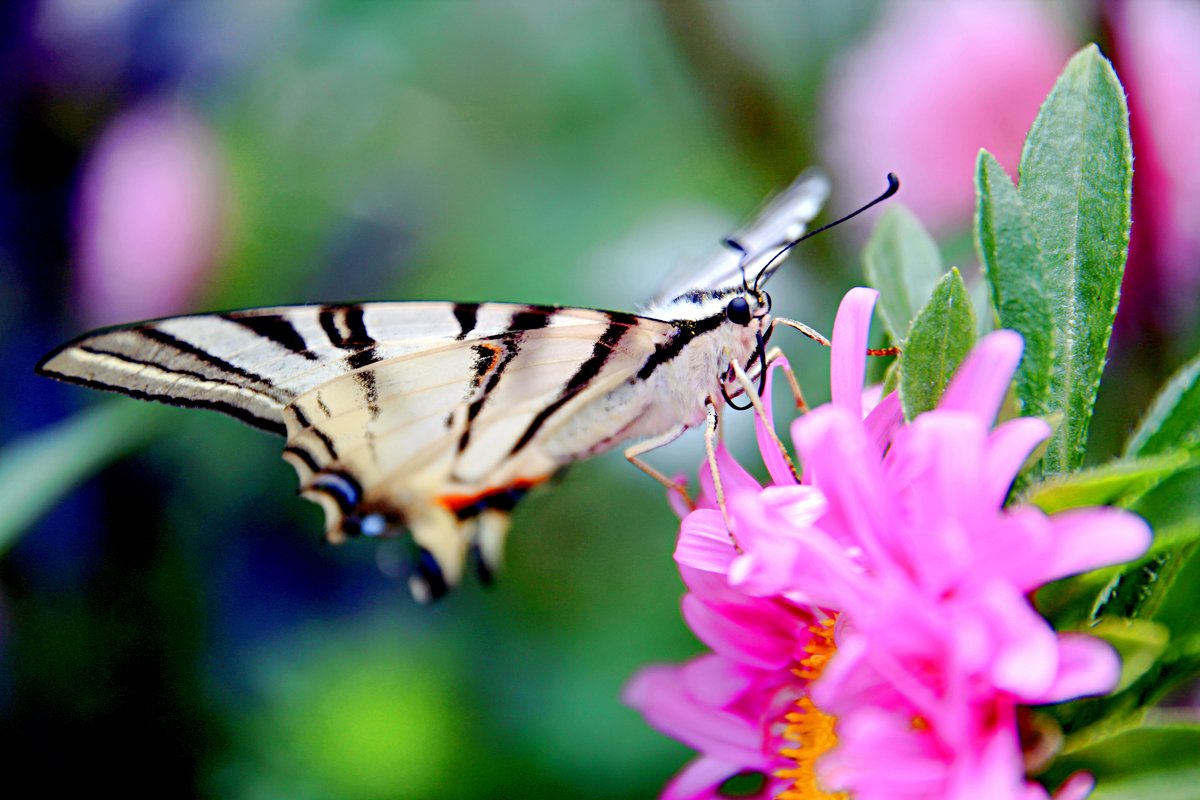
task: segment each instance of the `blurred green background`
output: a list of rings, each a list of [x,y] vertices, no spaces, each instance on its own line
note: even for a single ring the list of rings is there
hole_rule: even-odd
[[[551,490],[534,492],[517,510],[505,571],[495,589],[468,584],[432,609],[416,607],[398,574],[401,548],[370,541],[323,547],[319,510],[294,496],[296,475],[279,458],[280,441],[221,417],[104,398],[32,376],[32,366],[45,351],[95,324],[129,321],[86,290],[86,241],[88,171],[105,136],[125,115],[164,112],[197,131],[217,180],[210,250],[196,260],[184,300],[155,314],[314,301],[396,299],[501,300],[633,309],[670,270],[705,252],[772,192],[821,157],[823,93],[838,62],[873,28],[880,8],[870,2],[564,2],[156,2],[152,0],[32,0],[5,4],[0,132],[4,155],[0,288],[4,384],[0,430],[10,450],[88,406],[100,411],[63,434],[62,449],[3,476],[30,485],[25,499],[69,481],[120,443],[138,452],[98,472],[29,526],[0,560],[0,741],[6,780],[57,790],[104,787],[174,796],[265,798],[649,797],[688,758],[688,750],[654,732],[618,701],[622,683],[644,663],[685,658],[700,650],[677,614],[682,589],[671,558],[676,523],[659,486],[613,454],[576,466]],[[866,223],[808,242],[771,286],[777,311],[828,332],[842,290],[861,282],[857,251],[870,226]],[[814,403],[827,399],[825,352],[798,336],[781,340]],[[701,459],[698,433],[650,459],[670,473],[694,472]],[[1177,357],[1170,348],[1152,366],[1126,367],[1128,393],[1144,395]],[[970,267],[969,218],[944,235],[949,260]],[[1091,3],[1067,14],[1081,40],[1103,32]],[[1132,412],[1103,405],[1096,426],[1120,438]],[[839,191],[836,172],[832,211],[847,210],[869,198]],[[729,436],[743,447],[751,442],[741,419]],[[116,290],[138,294],[136,275]]]

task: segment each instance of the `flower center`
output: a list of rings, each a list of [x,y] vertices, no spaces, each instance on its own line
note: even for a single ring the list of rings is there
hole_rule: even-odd
[[[795,762],[795,766],[776,771],[775,776],[793,780],[792,785],[777,796],[775,800],[847,800],[847,793],[829,793],[819,787],[815,771],[816,760],[838,744],[834,730],[835,718],[817,708],[805,695],[796,702],[796,709],[785,716],[787,724],[783,734],[784,738],[796,745],[781,749],[780,755]],[[810,626],[812,638],[804,650],[809,656],[801,660],[801,666],[794,671],[797,676],[809,682],[815,681],[821,674],[827,662],[837,650],[832,636],[837,615]]]

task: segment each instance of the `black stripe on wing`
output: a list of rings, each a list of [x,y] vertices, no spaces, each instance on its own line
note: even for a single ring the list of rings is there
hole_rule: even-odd
[[[191,356],[224,372],[270,387],[274,387],[274,382],[268,378],[238,366],[216,356],[190,343],[156,328],[149,327],[130,329],[130,332],[136,333],[161,346],[169,348]]]
[[[551,416],[589,385],[601,371],[613,354],[622,338],[636,322],[634,315],[613,313],[612,317],[613,321],[597,341],[590,356],[579,367],[565,385],[558,398],[538,413],[527,427],[510,451],[510,455],[515,454],[528,445]]]
[[[503,354],[497,363],[494,358],[485,361],[476,347],[477,359],[475,363],[475,380],[480,382],[484,373],[479,372],[481,365],[486,363],[487,377],[480,393],[468,405],[466,423],[458,443],[458,452],[465,451],[470,441],[472,423],[481,412],[492,393],[499,385],[505,370],[521,351],[521,344],[528,331],[547,327],[556,309],[549,307],[531,307],[523,308],[515,312],[508,326],[509,330],[495,339]]]
[[[355,373],[355,377],[372,418],[378,417],[381,412],[378,402],[378,391],[374,372],[363,369],[381,360],[375,341],[366,328],[364,308],[359,305],[323,307],[318,314],[318,320],[331,345],[342,350],[352,351],[345,358],[346,367]]]
[[[288,350],[310,360],[318,360],[318,356],[311,351],[308,344],[292,323],[285,316],[266,314],[241,314],[235,313],[220,315],[225,319],[243,326],[258,335],[282,346]]]
[[[287,436],[286,426],[279,420],[256,415],[248,409],[223,401],[200,398],[189,398],[146,391],[108,384],[78,376],[39,370],[39,374],[51,377],[88,388],[116,392],[132,398],[186,408],[196,408],[213,410],[235,418],[252,426],[280,436]]]
[[[279,435],[286,435],[286,429],[281,419],[224,400],[200,396],[192,396],[142,389],[119,383],[99,379],[93,372],[67,372],[65,368],[82,366],[71,353],[84,353],[123,363],[138,369],[149,367],[193,381],[242,390],[258,395],[264,402],[283,408],[280,399],[254,385],[271,390],[275,388],[271,380],[229,362],[162,331],[148,325],[144,327],[119,326],[88,332],[54,349],[40,360],[34,370],[36,374],[93,389],[118,393],[137,399],[181,407],[209,409],[228,415],[254,427]],[[145,359],[95,346],[110,336],[127,336],[140,337],[152,343],[151,358]],[[155,358],[161,350],[175,351],[217,370],[216,374],[201,373],[171,365],[169,358]],[[61,357],[67,360],[63,369],[51,365]]]
[[[331,438],[317,426],[313,425],[298,405],[293,404],[284,409],[285,414],[292,414],[300,429],[311,431],[316,438],[320,441],[328,453],[330,460],[334,461],[338,460],[338,454]]]
[[[365,326],[363,306],[357,305],[347,306],[328,306],[321,309],[318,315],[319,323],[329,339],[330,344],[340,349],[357,350],[373,347],[377,342],[370,336]]]
[[[459,303],[454,306],[453,313],[460,327],[460,331],[456,338],[458,340],[464,340],[476,327],[478,320],[479,303]]]

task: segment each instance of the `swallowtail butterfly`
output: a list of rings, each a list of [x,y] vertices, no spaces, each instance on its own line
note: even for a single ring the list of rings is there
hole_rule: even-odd
[[[721,404],[753,391],[766,366],[765,346],[775,323],[783,322],[822,339],[803,325],[771,316],[770,299],[762,288],[828,196],[828,179],[810,170],[769,203],[751,223],[726,241],[722,254],[694,271],[686,285],[667,290],[636,314],[580,308],[490,303],[402,302],[277,307],[169,318],[89,332],[48,354],[37,367],[38,373],[72,383],[180,406],[214,409],[286,438],[283,456],[298,472],[301,494],[324,508],[328,540],[410,532],[417,551],[410,586],[419,601],[436,597],[459,582],[472,553],[485,579],[498,565],[512,507],[525,492],[572,462],[636,439],[625,455],[668,486],[672,484],[638,457],[707,420],[713,429]]]

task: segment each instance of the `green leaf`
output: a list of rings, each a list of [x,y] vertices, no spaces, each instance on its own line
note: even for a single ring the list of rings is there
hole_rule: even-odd
[[[882,397],[896,390],[898,386],[900,377],[899,363],[899,359],[895,359],[886,368],[882,382]]]
[[[1156,616],[1171,592],[1179,583],[1179,579],[1195,551],[1195,543],[1182,548],[1161,551],[1141,560],[1131,567],[1126,567],[1103,587],[1097,597],[1091,616],[1094,620],[1106,616],[1115,616],[1135,618],[1150,618]]]
[[[1053,304],[1051,315],[1042,321],[1057,326],[1049,407],[1065,412],[1064,423],[1055,430],[1041,464],[1047,474],[1069,472],[1081,463],[1098,386],[1105,360],[1129,242],[1132,159],[1125,94],[1112,68],[1096,46],[1090,45],[1073,56],[1044,104],[1027,137],[1021,160],[1019,195],[1041,253],[1040,265],[1046,290]]]
[[[1194,448],[1200,441],[1200,355],[1197,355],[1177,372],[1160,391],[1126,445],[1126,455],[1148,455],[1176,447]]]
[[[976,244],[989,291],[1001,327],[1017,331],[1024,338],[1024,351],[1015,377],[1016,393],[1022,415],[1048,417],[1053,410],[1050,395],[1055,356],[1054,304],[1046,286],[1045,270],[1032,225],[1015,186],[995,158],[981,150],[977,163],[976,174],[977,208],[975,222]]]
[[[1154,800],[1195,800],[1196,788],[1200,783],[1200,767],[1185,758],[1180,761],[1169,764],[1160,771],[1131,778],[1104,782],[1098,785],[1095,791],[1089,796],[1090,800],[1146,800],[1150,797]]]
[[[117,400],[97,405],[63,422],[10,443],[0,454],[0,554],[4,553],[33,522],[72,488],[107,464],[141,447],[164,430],[175,410],[158,406]]]
[[[969,294],[957,269],[953,268],[938,283],[929,301],[914,320],[905,338],[904,351],[900,359],[900,395],[906,419],[910,419],[935,407],[951,377],[976,341],[976,322]]]
[[[1200,779],[1200,763],[1195,756],[1200,750],[1200,726],[1179,714],[1179,718],[1163,713],[1155,713],[1144,723],[1096,741],[1058,760],[1053,764],[1045,782],[1052,787],[1074,771],[1084,770],[1097,777],[1097,789],[1090,797],[1094,800],[1139,800],[1167,798],[1183,799],[1196,797],[1196,784]]]
[[[1048,514],[1074,508],[1103,505],[1117,505],[1128,506],[1167,478],[1196,464],[1195,460],[1185,452],[1176,451],[1146,458],[1122,460],[1065,475],[1054,475],[1031,486],[1024,491],[1019,502],[1036,505]]]
[[[863,265],[868,282],[881,293],[878,307],[885,325],[894,342],[903,342],[911,323],[927,302],[944,270],[942,260],[935,242],[912,212],[900,204],[892,204],[881,215],[863,252]]]

